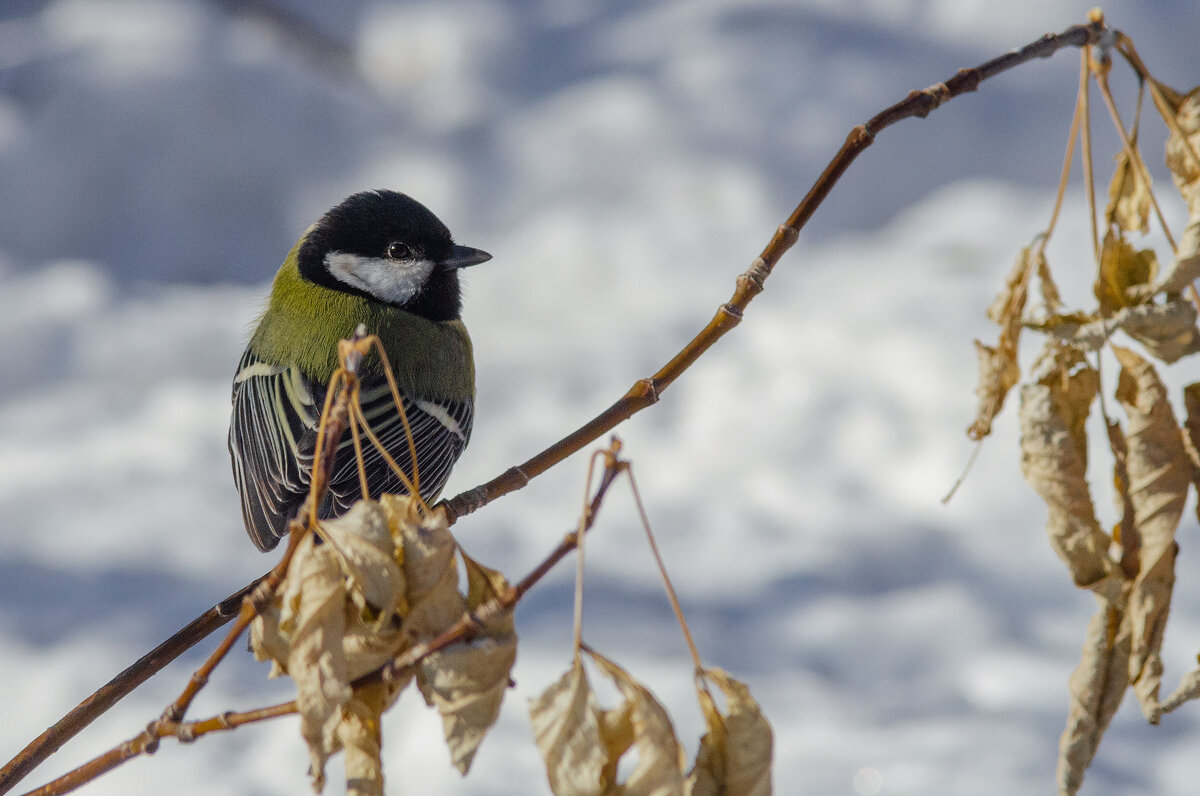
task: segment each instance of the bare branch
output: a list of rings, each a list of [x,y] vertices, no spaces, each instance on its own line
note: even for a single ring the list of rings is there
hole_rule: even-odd
[[[23,796],[56,796],[70,792],[140,755],[153,754],[162,738],[175,737],[182,742],[190,742],[201,736],[214,732],[231,730],[242,725],[293,714],[297,711],[297,704],[293,701],[268,707],[242,712],[228,712],[206,719],[183,723],[159,721],[151,724],[147,730],[57,779],[33,791],[29,792]]]
[[[961,69],[949,80],[915,92],[850,131],[844,144],[785,223],[779,227],[757,259],[738,277],[732,299],[720,306],[711,321],[665,365],[652,376],[637,381],[622,398],[587,423],[522,464],[513,467],[488,482],[443,501],[450,522],[479,509],[498,498],[525,486],[529,481],[602,436],[628,418],[658,401],[662,393],[697,359],[721,337],[739,323],[749,303],[763,290],[765,281],[783,254],[794,244],[800,232],[856,157],[872,143],[879,132],[906,118],[924,117],[948,100],[976,89],[983,81],[1036,58],[1046,58],[1065,47],[1084,47],[1115,34],[1098,18],[1086,24],[1073,26],[1058,34],[1048,34],[1030,44],[969,69]]]
[[[218,603],[126,669],[88,697],[21,751],[0,770],[0,794],[6,793],[68,741],[88,726],[115,704],[194,645],[234,618],[243,600],[264,578],[259,578]]]

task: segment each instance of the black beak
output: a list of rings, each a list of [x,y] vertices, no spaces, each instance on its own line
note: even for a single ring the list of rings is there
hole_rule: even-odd
[[[452,247],[450,255],[441,263],[442,267],[455,269],[467,267],[482,263],[492,259],[492,255],[479,249],[458,245]]]

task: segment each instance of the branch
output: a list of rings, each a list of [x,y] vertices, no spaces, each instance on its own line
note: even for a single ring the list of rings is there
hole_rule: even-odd
[[[1049,57],[1066,46],[1079,47],[1094,44],[1113,34],[1100,18],[1086,24],[1073,26],[1058,34],[1046,34],[1041,39],[970,69],[962,69],[946,81],[915,92],[850,131],[847,140],[784,224],[780,225],[757,259],[736,279],[736,289],[728,302],[720,306],[708,325],[654,375],[637,381],[622,398],[584,425],[520,465],[511,468],[494,479],[442,502],[451,523],[502,496],[522,488],[531,480],[600,437],[636,413],[657,402],[661,394],[716,341],[739,323],[750,301],[762,291],[767,277],[855,158],[871,144],[879,132],[904,119],[925,116],[950,99],[975,90],[985,80],[1034,59]]]
[[[191,647],[234,618],[243,599],[261,582],[260,578],[215,605],[137,661],[92,694],[41,735],[29,744],[0,770],[0,795],[7,793],[20,781],[67,742],[123,698]]]
[[[190,742],[203,735],[215,732],[231,730],[239,726],[295,713],[297,709],[297,704],[293,701],[264,708],[243,712],[227,712],[207,719],[183,723],[160,721],[152,723],[147,730],[57,779],[33,791],[28,792],[23,796],[58,796],[72,791],[136,757],[156,752],[160,739],[174,736],[182,742]]]

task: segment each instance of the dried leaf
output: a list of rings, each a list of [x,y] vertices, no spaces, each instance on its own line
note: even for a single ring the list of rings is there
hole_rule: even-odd
[[[387,517],[391,533],[401,554],[406,587],[404,596],[407,607],[404,622],[404,633],[413,642],[431,639],[458,620],[465,610],[465,602],[458,590],[458,575],[455,557],[457,545],[449,530],[444,512],[434,511],[422,517],[415,502],[406,496],[383,495],[380,501]]]
[[[381,683],[366,686],[356,690],[350,701],[344,706],[342,720],[338,727],[338,739],[344,750],[347,796],[384,796],[384,781],[381,756],[381,715],[390,703],[390,697],[387,685]]]
[[[1035,270],[1048,272],[1041,246],[1028,246],[1022,250],[1006,280],[1005,286],[987,310],[987,316],[1002,328],[995,348],[975,340],[979,366],[979,378],[976,393],[979,400],[976,418],[966,432],[973,441],[981,439],[990,433],[992,422],[1001,409],[1008,391],[1021,378],[1017,358],[1017,349],[1031,273]]]
[[[1041,298],[1045,315],[1054,315],[1060,312],[1063,304],[1059,290],[1053,278],[1042,248],[1038,247],[1039,255],[1036,262]]]
[[[1200,382],[1187,385],[1183,391],[1186,417],[1183,429],[1184,431],[1183,439],[1186,449],[1194,467],[1193,480],[1200,476]]]
[[[308,745],[314,790],[323,789],[325,761],[337,750],[336,730],[341,718],[341,708],[351,697],[347,663],[341,641],[345,631],[346,598],[344,579],[335,554],[327,545],[314,546],[311,534],[300,543],[284,585],[279,628],[289,640],[286,670],[296,685],[298,711],[301,718],[301,732]]]
[[[1130,494],[1128,466],[1128,445],[1119,422],[1113,421],[1107,423],[1107,432],[1114,461],[1114,474],[1115,500],[1120,519],[1113,529],[1113,538],[1121,547],[1120,563],[1122,572],[1127,579],[1133,579],[1137,574],[1140,539],[1135,526],[1135,508]]]
[[[1089,622],[1080,663],[1069,678],[1070,701],[1066,728],[1061,736],[1057,776],[1059,792],[1062,796],[1071,796],[1077,792],[1103,735],[1122,700],[1128,681],[1128,666],[1130,643],[1130,627],[1121,610],[1101,599],[1099,609]]]
[[[469,556],[464,552],[460,551],[468,581],[467,607],[473,611],[497,600],[509,590],[509,583],[501,572],[482,565]],[[495,635],[508,634],[514,632],[513,614],[510,610],[479,618],[484,621],[489,633]]]
[[[1039,323],[1031,324],[1031,327],[1044,332],[1060,342],[1085,351],[1095,351],[1100,349],[1120,326],[1121,313],[1128,310],[1123,310],[1113,317],[1103,318],[1080,312],[1052,316]]]
[[[1078,350],[1049,340],[1034,369],[1038,381],[1021,386],[1019,415],[1021,426],[1022,470],[1029,483],[1048,505],[1047,531],[1051,546],[1068,567],[1077,586],[1093,590],[1111,599],[1118,599],[1122,577],[1108,553],[1110,538],[1098,525],[1086,477],[1086,434],[1084,425],[1099,384],[1098,376]]]
[[[430,640],[457,622],[468,608],[477,611],[483,629],[471,642],[454,645],[424,659],[416,672],[424,698],[441,712],[453,763],[465,773],[482,738],[496,719],[515,656],[516,641],[511,610],[486,610],[481,607],[509,588],[502,575],[464,556],[469,580],[468,598],[458,592],[457,547],[442,511],[424,513],[410,498],[384,495],[380,503],[360,500],[343,517],[319,524],[320,545],[312,535],[301,542],[274,602],[266,607],[251,629],[256,656],[273,660],[273,674],[286,673],[295,680],[302,732],[310,748],[314,786],[322,788],[327,757],[346,745],[348,790],[353,793],[382,793],[383,781],[379,753],[379,718],[411,678],[351,690],[351,682],[375,670],[415,642]]]
[[[344,722],[353,700],[350,682],[382,665],[399,651],[405,640],[392,619],[404,590],[404,578],[395,560],[394,544],[382,509],[371,501],[359,501],[343,517],[320,524],[321,545],[311,535],[302,540],[274,602],[255,620],[251,633],[256,657],[273,659],[273,673],[286,672],[296,684],[302,734],[309,746],[314,787],[323,788],[325,760],[341,748]],[[385,701],[393,700],[405,683],[393,683],[383,689]]]
[[[1170,267],[1156,280],[1152,289],[1154,293],[1163,292],[1174,294],[1182,291],[1200,276],[1200,203],[1195,203],[1196,207],[1192,208],[1187,224],[1179,239],[1175,256]]]
[[[1172,129],[1166,145],[1166,164],[1172,173],[1175,184],[1188,204],[1190,215],[1196,215],[1198,201],[1200,197],[1200,158],[1196,157],[1200,150],[1200,88],[1193,89],[1185,95],[1181,95],[1160,84],[1174,111],[1176,122],[1184,137],[1179,136]]]
[[[619,758],[628,747],[629,734],[624,727],[629,726],[638,757],[637,765],[626,781],[616,792],[625,796],[675,796],[683,792],[683,753],[676,738],[672,724],[665,710],[648,690],[612,661],[597,653],[588,651],[600,670],[612,679],[625,701],[617,711],[618,721],[605,721],[605,732],[612,748],[623,747],[613,758]],[[735,789],[730,793],[742,793]]]
[[[1165,304],[1147,303],[1123,308],[1107,318],[1099,318],[1081,313],[1054,316],[1039,324],[1029,324],[1058,340],[1086,351],[1098,351],[1116,331],[1122,330],[1141,343],[1150,354],[1168,364],[1200,350],[1200,331],[1196,326],[1197,312],[1191,302],[1175,294]]]
[[[1008,391],[1020,380],[1020,369],[1016,359],[1016,349],[1005,350],[993,348],[976,340],[975,344],[978,358],[979,377],[976,392],[978,399],[977,417],[967,431],[971,439],[981,439],[990,433],[992,421],[1001,410]]]
[[[1134,508],[1134,529],[1137,534],[1138,567],[1127,608],[1132,634],[1129,676],[1147,720],[1156,724],[1161,714],[1157,701],[1162,671],[1160,652],[1175,577],[1174,564],[1177,547],[1174,539],[1194,472],[1164,387],[1153,367],[1131,350],[1114,346],[1114,352],[1121,366],[1116,395],[1129,416],[1128,451],[1129,494]]]
[[[708,730],[702,739],[695,763],[687,779],[685,792],[690,796],[717,796],[721,794],[745,794],[749,796],[766,796],[772,792],[771,771],[773,752],[773,733],[772,728],[746,686],[715,667],[704,671],[704,676],[724,693],[727,711],[721,713],[706,690],[698,689],[698,695]]]
[[[269,677],[285,676],[289,642],[279,628],[280,616],[279,600],[277,599],[262,608],[250,627],[250,642],[251,650],[256,660],[272,662]]]
[[[453,765],[463,774],[467,773],[478,747],[497,718],[504,694],[510,683],[510,674],[516,655],[516,636],[511,634],[504,638],[483,637],[466,643],[459,643],[425,657],[417,671],[417,683],[428,704],[435,707],[442,717],[444,734]]]
[[[1124,231],[1145,234],[1149,231],[1149,215],[1151,207],[1151,187],[1143,178],[1141,170],[1130,159],[1126,149],[1117,154],[1115,171],[1108,190],[1109,202],[1105,211],[1105,220]],[[1137,133],[1135,129],[1131,141],[1132,148],[1137,149]]]
[[[1187,702],[1195,699],[1200,698],[1200,668],[1196,668],[1187,673],[1181,680],[1180,684],[1160,705],[1163,713],[1171,712]]]
[[[1200,330],[1196,328],[1197,310],[1189,300],[1177,295],[1163,304],[1150,303],[1128,308],[1119,312],[1115,318],[1124,331],[1142,344],[1151,355],[1168,364],[1175,362],[1182,357],[1200,351]]]
[[[1038,269],[1038,262],[1042,257],[1042,249],[1037,246],[1030,246],[1022,249],[1008,276],[1004,287],[986,311],[987,317],[1000,326],[1002,336],[1014,334],[1018,329],[1027,298],[1029,281],[1031,272]]]
[[[437,708],[443,720],[444,735],[451,754],[451,761],[461,773],[466,774],[479,745],[497,718],[515,659],[517,642],[511,609],[487,618],[482,634],[470,642],[455,644],[424,659],[417,671],[417,683],[427,703]],[[469,585],[466,607],[473,611],[494,599],[509,586],[502,574],[481,565],[463,553]]]
[[[405,589],[404,576],[395,560],[395,547],[385,514],[378,504],[368,501],[361,501],[339,519],[324,522],[320,526],[320,535],[337,555],[343,572],[351,581],[347,594],[368,620],[374,614],[380,627],[390,620]]]
[[[580,658],[576,657],[571,669],[539,696],[530,701],[530,715],[536,741],[545,763],[549,783],[554,796],[587,796],[604,793],[615,779],[616,763],[610,764],[610,754],[602,739],[598,702],[589,684]]]
[[[1124,307],[1139,303],[1141,293],[1136,291],[1131,295],[1129,291],[1152,283],[1158,271],[1156,255],[1152,249],[1137,251],[1120,235],[1114,233],[1110,230],[1105,237],[1101,254],[1100,270],[1094,288],[1102,313],[1111,314]]]
[[[557,682],[529,704],[536,739],[544,760],[551,789],[556,796],[676,796],[683,793],[683,756],[666,711],[648,690],[612,661],[590,650],[589,654],[600,670],[612,679],[622,697],[621,703],[613,710],[601,710],[590,686],[580,657],[576,658],[571,669]],[[619,760],[631,747],[637,750],[638,762],[625,784],[616,784]],[[727,793],[751,793],[734,789]]]
[[[1153,559],[1143,555],[1144,564],[1131,593],[1127,614],[1133,635],[1129,667],[1129,677],[1144,716],[1150,724],[1159,724],[1163,710],[1158,700],[1164,668],[1161,655],[1162,642],[1168,618],[1175,576],[1175,563],[1179,545],[1173,542],[1161,555]]]
[[[1122,366],[1115,395],[1130,418],[1127,435],[1131,496],[1136,508],[1135,524],[1140,536],[1143,555],[1161,553],[1171,545],[1182,511],[1193,472],[1167,393],[1153,366],[1130,349],[1114,346],[1113,351]]]

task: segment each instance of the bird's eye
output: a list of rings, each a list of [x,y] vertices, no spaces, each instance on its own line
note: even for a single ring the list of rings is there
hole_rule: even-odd
[[[388,258],[398,260],[407,258],[411,255],[411,250],[406,244],[399,242],[393,242],[388,245],[386,252]]]

